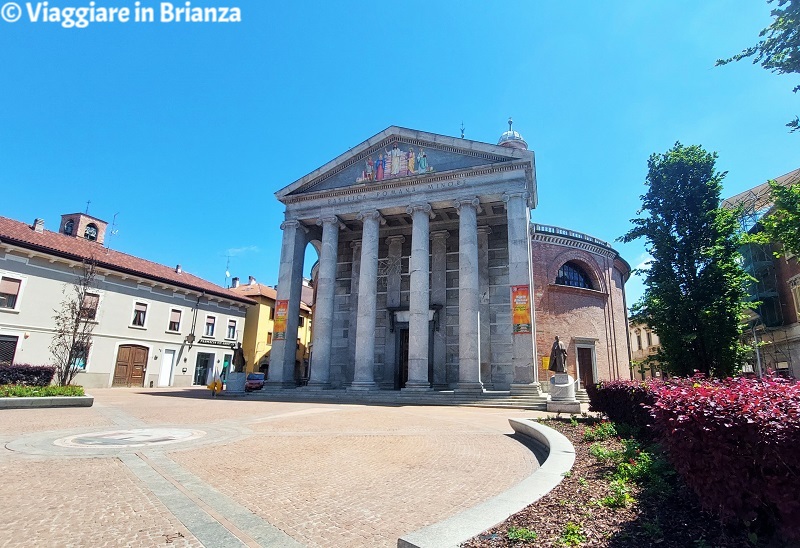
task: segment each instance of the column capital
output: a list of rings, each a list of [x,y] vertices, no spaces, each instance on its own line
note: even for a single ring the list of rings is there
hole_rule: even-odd
[[[405,237],[401,235],[393,235],[395,236],[391,236],[387,237],[385,241],[387,245],[390,245],[394,243],[398,243],[401,244],[405,241]]]
[[[492,233],[492,231],[491,227],[484,225],[477,227],[477,231],[478,235],[487,235]]]
[[[285,220],[280,226],[281,230],[293,229],[302,228],[305,233],[309,233],[309,229],[297,220]]]
[[[351,242],[350,243],[350,247],[355,250],[360,248],[362,243],[361,240],[355,240]]]
[[[379,220],[381,225],[386,225],[386,220],[378,210],[366,210],[358,213],[357,219],[363,222],[368,219]]]
[[[527,191],[516,191],[514,192],[506,192],[503,194],[502,199],[505,204],[507,210],[509,202],[513,199],[520,198],[524,200],[526,204],[532,195]]]
[[[339,229],[343,229],[344,225],[341,221],[335,214],[331,216],[327,216],[318,218],[316,222],[316,226],[323,226],[323,228],[325,224],[333,224],[337,225]]]
[[[435,218],[435,214],[432,212],[432,208],[430,204],[426,203],[412,203],[407,207],[406,212],[409,215],[413,215],[417,211],[421,211],[428,214],[431,219]]]
[[[438,231],[434,231],[430,232],[430,238],[433,240],[441,239],[445,239],[449,237],[450,233],[449,231],[445,230],[436,230]]]
[[[454,205],[460,216],[462,207],[471,207],[475,209],[478,214],[482,211],[480,204],[480,200],[476,197],[465,197],[454,200]]]

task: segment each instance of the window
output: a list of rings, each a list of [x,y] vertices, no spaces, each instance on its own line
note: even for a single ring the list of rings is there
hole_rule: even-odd
[[[64,230],[64,234],[72,236],[74,232],[74,227],[75,223],[73,219],[69,219],[65,225]]]
[[[72,368],[76,368],[80,370],[85,370],[87,365],[90,347],[90,345],[77,342],[73,347],[70,363]]]
[[[16,306],[17,298],[19,294],[21,284],[21,280],[4,277],[0,278],[0,308],[14,309]]]
[[[274,320],[274,307],[270,307],[270,311],[269,318],[270,320]]]
[[[298,325],[299,327],[303,327],[305,322],[304,319],[304,317],[300,316]]]
[[[800,276],[796,276],[788,280],[792,295],[794,300],[795,309],[799,317],[800,315]]]
[[[86,293],[84,296],[80,311],[80,317],[87,320],[95,320],[99,302],[99,295],[90,293]]]
[[[85,229],[84,238],[91,241],[96,241],[98,236],[98,227],[93,223],[89,223]]]
[[[227,333],[227,338],[230,339],[235,339],[236,337],[236,328],[237,322],[234,320],[229,320],[228,324]]]
[[[637,330],[636,335],[637,349],[642,351],[643,347],[642,342],[641,331]]]
[[[267,335],[267,344],[272,344],[272,339],[273,335],[272,332],[268,332]]]
[[[177,332],[181,330],[180,329],[181,311],[176,309],[172,309],[171,312],[168,330]]]
[[[147,304],[136,302],[135,305],[133,318],[132,325],[139,327],[144,327],[146,318]]]
[[[215,322],[216,318],[211,316],[207,316],[206,320],[205,329],[205,336],[212,337],[214,336],[215,326]]]
[[[590,289],[592,289],[592,285],[589,277],[581,267],[574,263],[568,262],[563,265],[559,270],[554,284]]]
[[[0,365],[10,365],[14,362],[16,350],[18,342],[18,337],[14,336],[4,336],[0,335]]]
[[[652,346],[653,346],[651,330],[647,330],[646,333],[647,344],[648,348]]]

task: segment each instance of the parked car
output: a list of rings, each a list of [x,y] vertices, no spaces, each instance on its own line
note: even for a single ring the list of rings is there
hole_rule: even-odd
[[[248,391],[261,390],[264,385],[265,377],[264,373],[249,373],[247,376],[245,386],[245,391],[250,392]]]

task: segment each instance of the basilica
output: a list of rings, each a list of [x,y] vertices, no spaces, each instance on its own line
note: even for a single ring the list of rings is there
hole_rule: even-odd
[[[489,390],[538,395],[547,388],[550,349],[556,335],[567,347],[567,371],[583,385],[605,379],[631,378],[624,286],[631,268],[608,243],[576,231],[531,222],[538,204],[534,153],[510,123],[496,145],[391,126],[275,193],[285,208],[273,341],[267,385],[273,388],[296,387],[295,347],[301,302],[305,247],[314,245],[320,258],[313,270],[315,291],[313,340],[308,379],[308,389],[439,391],[479,393]]]

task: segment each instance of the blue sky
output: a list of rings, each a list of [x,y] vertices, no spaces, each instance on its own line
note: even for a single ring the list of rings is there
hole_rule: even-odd
[[[0,189],[0,215],[28,222],[39,216],[54,230],[62,213],[84,210],[91,199],[90,214],[110,221],[115,214],[117,234],[108,241],[112,248],[184,269],[223,285],[228,255],[231,275],[276,283],[283,210],[273,193],[392,124],[456,137],[463,120],[467,138],[495,143],[511,115],[536,155],[540,202],[532,220],[578,230],[610,242],[626,232],[639,207],[649,154],[665,151],[678,141],[719,152],[718,170],[728,171],[724,193],[729,196],[800,166],[800,134],[789,135],[784,124],[800,112],[800,97],[790,92],[798,77],[774,75],[747,62],[714,68],[714,62],[756,42],[759,30],[770,24],[770,5],[761,0],[555,2],[551,1],[354,3],[241,0],[195,0],[191,6],[240,6],[243,22],[228,24],[95,24],[83,29],[64,29],[56,23],[0,22]],[[644,242],[613,245],[634,267],[644,259]],[[49,0],[50,7],[89,6],[88,0]],[[97,7],[134,6],[134,0],[94,0]],[[629,305],[641,295],[641,283],[632,279],[628,287]],[[141,5],[158,7],[158,1],[141,0]]]

